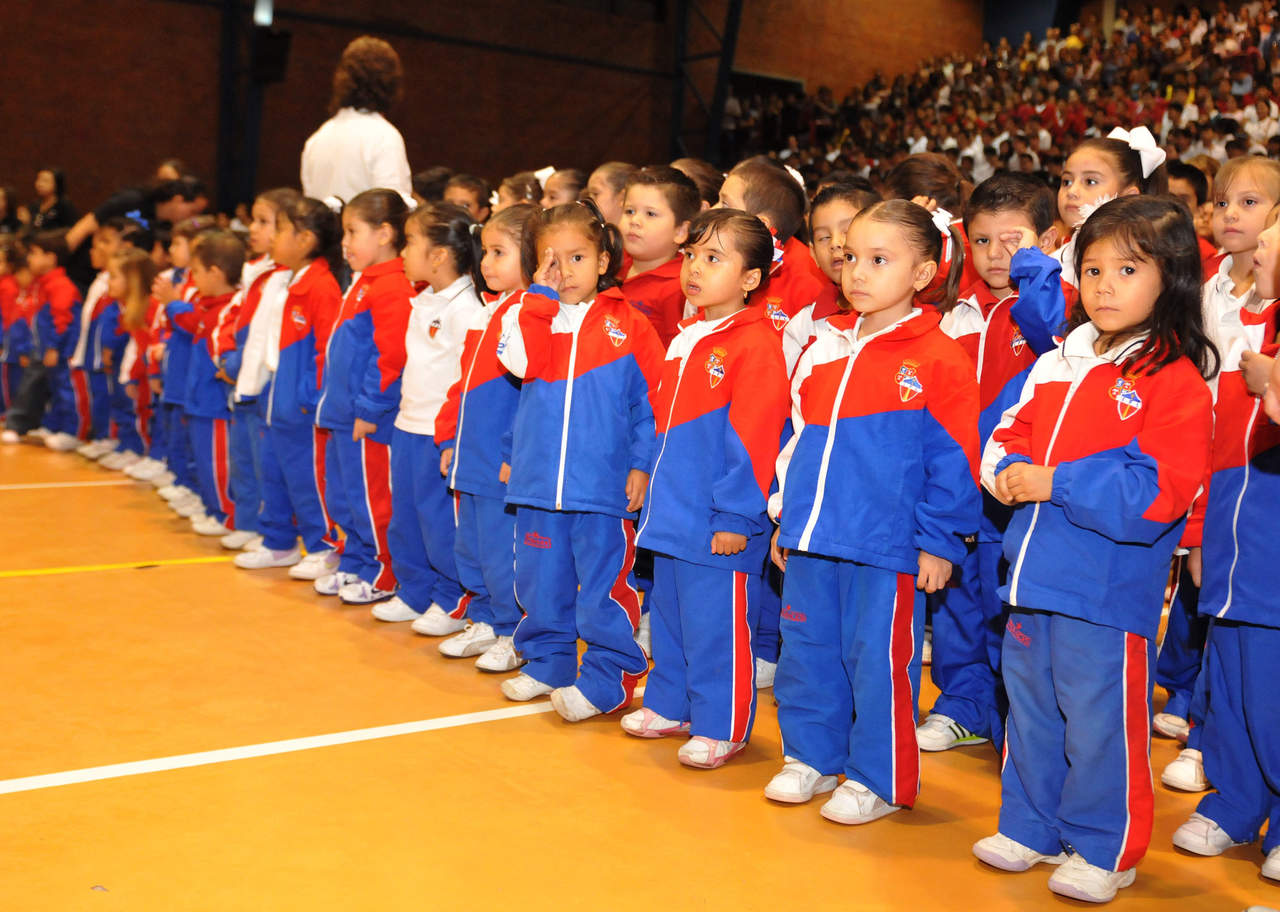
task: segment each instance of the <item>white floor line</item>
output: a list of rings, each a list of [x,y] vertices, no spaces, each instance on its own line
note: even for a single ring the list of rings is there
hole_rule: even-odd
[[[0,484],[0,491],[6,491],[85,487],[129,485],[139,484],[134,480],[128,478],[95,481],[67,482],[33,483],[23,484]]]
[[[10,794],[123,777],[201,766],[413,734],[549,712],[554,709],[547,700],[535,703],[398,724],[187,754],[4,780],[0,780],[0,794]]]

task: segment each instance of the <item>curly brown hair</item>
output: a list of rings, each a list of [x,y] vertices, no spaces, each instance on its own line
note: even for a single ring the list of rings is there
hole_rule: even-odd
[[[345,48],[333,77],[333,89],[329,107],[331,114],[345,107],[349,107],[385,113],[400,99],[402,70],[400,58],[392,46],[384,40],[365,35],[355,39]]]

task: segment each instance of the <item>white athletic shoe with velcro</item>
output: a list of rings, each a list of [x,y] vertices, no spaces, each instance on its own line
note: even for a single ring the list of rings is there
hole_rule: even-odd
[[[784,757],[784,768],[774,776],[764,789],[765,796],[772,800],[784,803],[797,804],[808,802],[817,794],[825,794],[837,788],[838,776],[821,774],[818,770],[792,757]]]

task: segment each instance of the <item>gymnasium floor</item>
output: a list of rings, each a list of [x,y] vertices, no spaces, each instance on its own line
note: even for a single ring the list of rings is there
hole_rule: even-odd
[[[214,539],[200,539],[164,507],[150,488],[65,454],[25,445],[0,448],[0,820],[0,910],[75,912],[79,910],[564,910],[1035,909],[1078,905],[1047,892],[1048,867],[1015,876],[986,870],[969,855],[972,841],[994,830],[999,795],[996,755],[984,746],[924,757],[924,790],[918,808],[857,829],[825,822],[817,806],[773,807],[760,792],[781,761],[773,704],[765,693],[752,745],[719,772],[686,770],[675,761],[676,742],[628,739],[611,716],[569,726],[541,703],[521,707],[502,700],[496,679],[438,655],[434,642],[323,597],[279,571],[238,572]],[[1260,879],[1258,849],[1236,849],[1215,860],[1183,857],[1168,842],[1197,799],[1158,788],[1155,835],[1137,882],[1112,905],[1121,910],[1239,910],[1253,903],[1280,906],[1280,888]],[[1152,760],[1157,771],[1177,753],[1173,742],[1156,740]],[[166,757],[268,745],[169,763]]]

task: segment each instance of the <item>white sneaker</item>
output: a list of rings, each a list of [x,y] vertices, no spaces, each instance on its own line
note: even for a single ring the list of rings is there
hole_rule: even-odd
[[[83,455],[90,459],[97,460],[109,453],[115,451],[119,445],[119,441],[115,439],[105,438],[101,438],[89,443]]]
[[[1261,867],[1261,875],[1269,880],[1280,881],[1280,845],[1270,851]]]
[[[318,594],[329,596],[337,596],[342,587],[359,580],[357,574],[336,571],[335,572],[322,576],[314,580],[313,587]]]
[[[220,539],[220,543],[222,547],[228,550],[248,550],[245,545],[249,545],[255,538],[262,538],[254,532],[249,530],[237,530],[229,533]]]
[[[651,644],[651,621],[650,612],[644,611],[640,616],[635,636],[635,640],[647,659],[652,659]]]
[[[746,748],[746,742],[736,742],[712,739],[702,736],[693,736],[686,741],[677,752],[677,760],[685,766],[702,769],[715,769],[721,767],[729,760]]]
[[[1055,855],[1044,854],[1014,840],[1002,833],[998,832],[978,840],[972,847],[973,854],[982,862],[998,869],[1011,872],[1023,872],[1040,863],[1060,865],[1068,860],[1067,854],[1061,852]]]
[[[764,790],[765,797],[782,803],[797,804],[808,802],[817,794],[824,794],[832,791],[837,787],[838,779],[835,775],[824,775],[814,768],[792,757],[784,757],[784,767],[770,781]]]
[[[138,462],[143,458],[138,454],[131,451],[117,451],[99,462],[100,465],[106,465],[106,460],[111,458],[112,464],[107,467],[122,471]]]
[[[504,680],[499,687],[507,699],[517,702],[527,702],[541,696],[551,693],[554,689],[549,685],[543,683],[522,672],[511,678]]]
[[[916,730],[919,749],[926,751],[944,751],[962,745],[986,743],[989,739],[975,734],[948,716],[931,712]]]
[[[397,623],[411,621],[420,617],[420,613],[415,611],[397,595],[375,604],[371,611],[372,616],[377,620],[389,623]]]
[[[428,636],[444,636],[458,632],[466,628],[467,622],[465,618],[452,618],[441,606],[433,603],[418,619],[413,622],[411,629],[416,633]]]
[[[513,636],[499,636],[494,644],[478,657],[475,664],[478,670],[489,672],[505,672],[514,670],[525,664],[525,660],[515,649]]]
[[[1090,864],[1078,854],[1073,854],[1054,871],[1048,882],[1050,890],[1060,895],[1086,902],[1100,903],[1112,901],[1118,891],[1133,884],[1136,878],[1136,872],[1133,868],[1123,871],[1112,871]]]
[[[51,433],[45,426],[41,426],[35,428],[28,432],[28,436],[29,436],[37,440],[43,441]]]
[[[18,444],[21,440],[21,436],[14,430],[7,428],[0,432],[0,443],[7,444]]]
[[[767,661],[758,657],[755,660],[755,668],[756,686],[757,690],[771,688],[774,683],[777,667],[777,663]]]
[[[207,515],[200,519],[193,519],[192,526],[192,530],[197,534],[204,536],[216,536],[220,537],[228,534],[232,531],[220,521],[213,517]]]
[[[80,445],[80,441],[72,435],[64,432],[59,432],[47,436],[44,441],[45,445],[50,449],[60,452],[70,452],[76,449]]]
[[[202,499],[197,495],[179,497],[169,502],[171,507],[179,516],[190,518],[204,515],[204,507]]]
[[[338,595],[342,602],[346,604],[363,605],[387,599],[395,595],[393,590],[381,590],[365,580],[357,578],[354,582],[349,583],[339,588]]]
[[[171,502],[182,497],[194,496],[194,492],[184,486],[175,483],[159,488],[156,493],[167,502]]]
[[[165,467],[160,472],[148,479],[147,479],[155,488],[159,489],[173,484],[177,477]]]
[[[573,685],[552,690],[550,694],[550,701],[558,714],[567,722],[578,722],[600,714],[600,710],[591,703],[576,686]]]
[[[847,779],[832,794],[831,798],[820,809],[821,815],[828,820],[847,825],[855,825],[868,823],[899,810],[900,806],[890,805],[862,784],[854,780]]]
[[[1156,733],[1168,738],[1176,739],[1185,743],[1190,727],[1187,719],[1171,714],[1162,712],[1154,714],[1153,721],[1153,729]]]
[[[146,456],[126,469],[124,473],[138,481],[149,481],[166,470],[164,463]]]
[[[106,454],[97,460],[98,464],[104,468],[115,470],[123,467],[121,461],[125,453],[113,451]]]
[[[624,732],[639,738],[653,739],[678,734],[688,734],[691,723],[667,719],[647,707],[643,707],[622,717],[620,724]]]
[[[1193,812],[1187,820],[1175,830],[1172,840],[1174,846],[1197,855],[1211,857],[1220,855],[1228,849],[1241,844],[1236,842],[1213,820],[1197,812]]]
[[[1202,792],[1211,788],[1204,772],[1202,752],[1194,749],[1183,749],[1175,760],[1171,761],[1165,768],[1160,777],[1162,783],[1167,787],[1186,792]]]
[[[89,441],[83,443],[76,448],[75,452],[80,455],[90,459],[94,458],[93,454],[98,441]]]
[[[923,639],[921,654],[921,664],[925,666],[931,665],[932,655],[932,632],[931,628],[926,628]]]
[[[325,549],[309,553],[296,565],[289,570],[289,577],[298,580],[316,580],[336,573],[341,557],[335,549]]]
[[[295,565],[301,560],[301,550],[296,547],[290,550],[280,551],[264,548],[243,551],[235,557],[233,562],[237,568],[249,570],[288,567]]]
[[[491,625],[481,622],[471,624],[462,631],[440,642],[438,648],[442,655],[455,658],[479,656],[496,643],[497,637]]]

